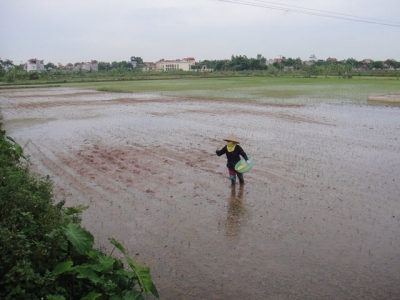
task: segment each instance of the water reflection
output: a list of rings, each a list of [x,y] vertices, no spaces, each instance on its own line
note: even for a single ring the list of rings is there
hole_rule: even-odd
[[[240,186],[238,191],[236,195],[236,187],[234,184],[231,188],[231,193],[228,205],[228,209],[226,227],[226,236],[238,236],[240,233],[242,218],[245,212],[243,204],[243,199],[244,185],[240,185]]]

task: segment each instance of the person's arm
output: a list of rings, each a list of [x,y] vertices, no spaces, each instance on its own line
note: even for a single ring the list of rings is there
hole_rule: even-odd
[[[242,157],[246,160],[247,164],[250,164],[250,162],[247,155],[241,147],[239,146],[240,147],[239,150],[240,150],[239,153]]]
[[[226,146],[225,146],[221,149],[220,150],[220,145],[219,145],[216,150],[216,154],[219,156],[220,156],[226,153]]]

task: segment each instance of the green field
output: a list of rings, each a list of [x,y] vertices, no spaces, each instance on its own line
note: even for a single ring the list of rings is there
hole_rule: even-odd
[[[52,82],[47,81],[5,84],[1,85],[0,89],[48,87],[71,87],[123,93],[148,93],[166,96],[196,99],[215,100],[248,101],[277,105],[301,105],[326,102],[331,103],[368,103],[368,96],[386,94],[400,94],[400,80],[396,77],[362,77],[354,76],[350,79],[336,76],[302,77],[241,76],[211,77],[207,78],[199,77],[190,77],[171,76],[167,77],[127,78],[82,80],[73,82],[64,81]]]
[[[66,84],[64,86],[95,89],[102,91],[133,93],[149,93],[168,96],[196,99],[242,100],[255,101],[261,103],[287,105],[300,105],[318,102],[334,102],[367,103],[367,96],[379,94],[400,94],[400,81],[395,78],[362,78],[344,79],[335,77],[303,78],[239,77],[233,78],[199,78],[152,80],[118,81],[106,82],[93,82]]]

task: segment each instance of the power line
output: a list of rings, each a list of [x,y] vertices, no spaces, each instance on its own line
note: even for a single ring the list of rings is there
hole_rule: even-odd
[[[248,6],[258,7],[270,9],[297,13],[310,15],[315,16],[332,18],[374,24],[396,27],[400,27],[400,23],[398,22],[389,21],[370,18],[351,15],[320,10],[290,5],[280,4],[274,2],[258,0],[251,1],[239,0],[218,0],[224,2],[243,5]]]
[[[220,0],[218,1],[244,5],[271,9],[298,13],[316,16],[334,18],[338,19],[349,20],[368,23],[384,25],[389,26],[400,27],[400,23],[398,22],[387,21],[369,18],[355,16],[338,13],[331,12],[319,10],[305,8],[296,6],[288,5],[277,4],[281,6],[261,4],[254,2],[239,0]],[[259,2],[276,4],[276,3],[267,1],[257,1]],[[285,5],[287,7],[281,7]]]
[[[306,8],[307,7],[296,6],[292,5],[282,4],[274,2],[262,0],[252,0],[256,2],[275,4],[276,5],[290,7],[288,8],[293,7],[305,10],[317,12],[330,14],[333,15],[343,16],[352,18],[363,19],[367,20],[383,22],[388,23],[392,23],[398,25],[400,25],[400,22],[389,21],[385,20],[371,18],[358,16],[340,13],[332,12],[323,10]]]

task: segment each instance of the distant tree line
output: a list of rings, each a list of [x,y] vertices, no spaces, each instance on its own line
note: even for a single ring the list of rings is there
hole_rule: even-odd
[[[321,60],[323,59],[317,59],[314,54],[311,56],[309,61],[304,61],[300,58],[282,57],[271,62],[267,62],[266,57],[256,58],[249,58],[245,55],[235,56],[233,54],[230,60],[206,60],[198,62],[191,69],[197,70],[205,68],[217,71],[233,71],[256,70],[266,70],[271,66],[279,70],[292,69],[292,70],[305,71],[322,69],[327,70],[348,70],[359,69],[357,70],[392,69],[396,70],[400,68],[400,62],[393,59],[389,59],[385,61],[357,61],[356,59],[352,58],[340,61],[333,59]]]
[[[204,65],[208,69],[212,69],[216,71],[234,71],[255,70],[266,70],[269,68],[266,64],[266,58],[262,57],[259,59],[253,58],[249,58],[245,55],[241,55],[237,56],[233,55],[230,60],[206,60],[198,62],[193,66],[191,68],[194,70],[198,70],[204,68]]]
[[[353,58],[349,58],[345,60],[339,61],[332,59],[323,60],[316,58],[314,54],[310,56],[310,61],[305,62],[300,58],[282,57],[272,62],[267,62],[266,58],[262,56],[255,58],[249,58],[245,55],[232,55],[231,59],[219,60],[205,60],[197,62],[192,67],[193,70],[199,70],[204,68],[211,69],[215,71],[234,71],[257,70],[266,70],[271,66],[281,70],[285,68],[291,68],[294,70],[308,70],[308,66],[313,66],[314,68],[338,65],[353,69],[363,69],[367,70],[378,69],[393,69],[395,70],[400,68],[400,63],[394,59],[388,59],[385,61],[373,61],[367,62],[363,61],[359,61]],[[137,56],[132,56],[130,61],[120,61],[106,62],[100,61],[98,64],[98,71],[121,70],[133,70],[135,65],[137,70],[146,65],[142,58]],[[6,70],[12,68],[18,71],[22,71],[24,64],[16,65],[9,59],[2,60],[0,57],[0,77],[4,76]],[[52,70],[63,69],[62,64],[57,65],[49,61],[45,66],[46,70]]]
[[[394,59],[388,59],[384,61],[379,61],[367,60],[359,61],[353,58],[339,61],[333,58],[324,59],[317,59],[316,55],[311,55],[309,61],[304,61],[299,58],[294,58],[282,56],[276,59],[268,60],[261,55],[257,55],[257,58],[249,58],[245,55],[232,55],[230,59],[218,60],[207,60],[199,61],[192,65],[191,69],[196,72],[201,70],[217,72],[266,71],[270,74],[276,76],[281,72],[296,72],[308,74],[305,76],[318,75],[333,76],[331,75],[347,76],[351,73],[364,76],[398,76],[398,69],[400,69],[400,63]],[[31,80],[50,80],[55,81],[63,79],[63,83],[70,79],[86,77],[123,77],[141,74],[143,69],[147,65],[140,56],[132,56],[129,61],[98,62],[98,71],[90,75],[84,70],[76,70],[72,67],[80,63],[70,64],[66,66],[49,62],[44,67],[49,72],[28,72],[24,71],[24,64],[15,64],[10,59],[0,60],[0,81],[9,82]],[[179,71],[170,71],[166,73],[178,75]],[[151,74],[155,76],[160,72],[149,72],[145,74]],[[186,71],[185,72],[179,75],[185,75]]]

